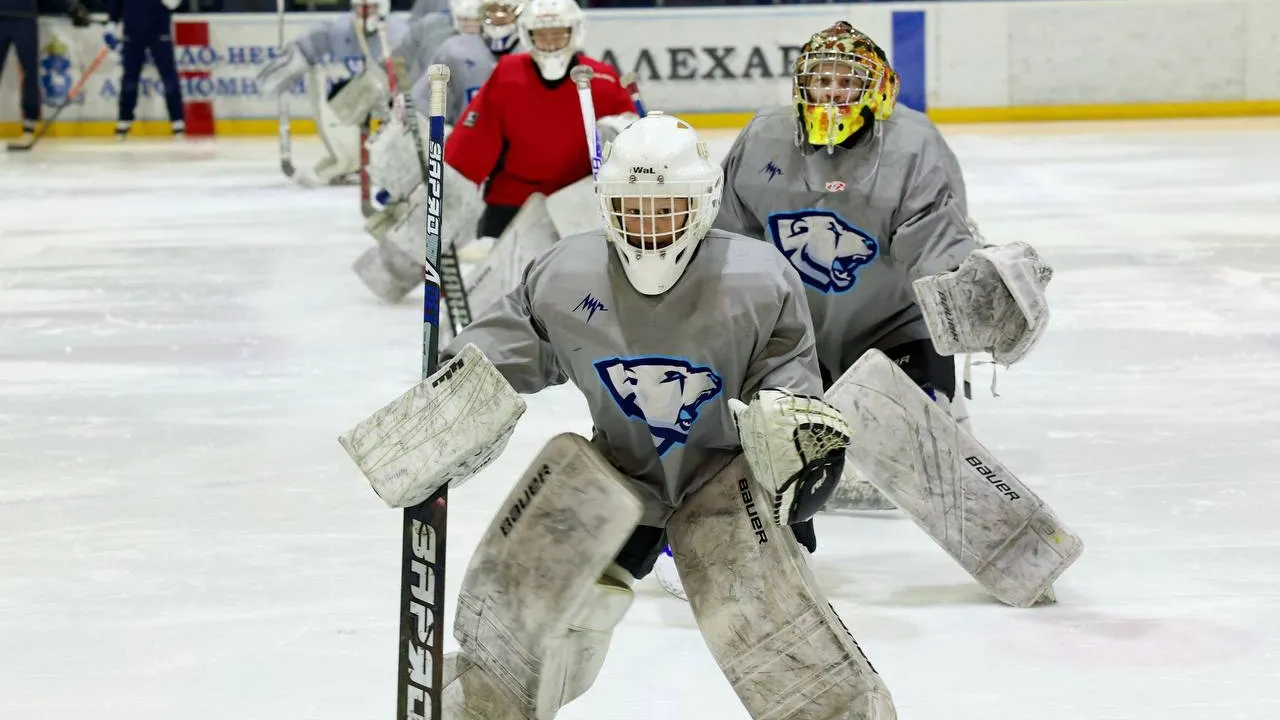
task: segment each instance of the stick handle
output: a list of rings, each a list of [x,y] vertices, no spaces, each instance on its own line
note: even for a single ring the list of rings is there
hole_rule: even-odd
[[[601,152],[593,100],[591,92],[591,84],[594,74],[593,68],[583,65],[578,65],[571,71],[570,75],[577,88],[587,145],[591,166],[593,178],[598,178],[601,162]]]
[[[638,75],[634,72],[627,72],[621,76],[620,81],[623,87],[629,94],[637,113],[641,117],[645,117],[647,113],[638,84]]]

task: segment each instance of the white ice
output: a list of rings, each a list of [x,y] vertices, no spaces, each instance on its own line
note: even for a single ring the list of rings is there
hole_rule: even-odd
[[[417,380],[421,307],[412,298],[393,308],[376,303],[348,270],[367,245],[352,188],[303,190],[283,180],[272,140],[176,145],[132,140],[127,144],[56,142],[0,160],[0,714],[6,720],[341,720],[391,718],[394,711],[400,515],[380,504],[334,438]],[[976,369],[973,411],[978,433],[1085,538],[1086,554],[1058,584],[1058,606],[1021,611],[998,605],[902,516],[820,517],[816,570],[838,609],[894,693],[903,720],[1273,720],[1280,713],[1280,246],[1280,123],[1240,122],[947,128],[968,177],[972,212],[992,241],[1030,240],[1054,264],[1052,327],[1030,359],[999,376],[999,399],[987,392],[989,366]],[[595,688],[559,715],[562,720],[733,720],[747,717],[702,644],[689,609],[645,579]],[[545,439],[563,430],[589,431],[582,402],[561,387],[535,397],[504,459],[451,496],[448,590],[455,595],[469,553],[518,473]]]

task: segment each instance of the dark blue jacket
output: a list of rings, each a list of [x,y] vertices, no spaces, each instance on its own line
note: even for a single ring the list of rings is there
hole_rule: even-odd
[[[167,33],[171,30],[172,12],[159,0],[107,0],[108,19],[113,22],[123,21],[125,32],[131,37],[137,37],[141,35],[158,35]]]
[[[66,14],[70,8],[70,0],[0,0],[0,21],[12,19],[34,19],[40,14]]]

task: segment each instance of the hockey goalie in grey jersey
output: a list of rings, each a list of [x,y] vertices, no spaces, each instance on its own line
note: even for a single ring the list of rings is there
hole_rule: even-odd
[[[407,25],[402,18],[390,17],[390,0],[352,0],[352,15],[322,22],[285,46],[281,54],[260,71],[256,80],[263,95],[281,94],[306,74],[306,89],[319,135],[328,153],[310,171],[297,174],[298,181],[307,187],[334,183],[359,170],[359,124],[368,114],[367,108],[377,102],[378,88],[386,88],[386,80],[372,80],[382,75],[381,62],[385,52],[377,30],[383,25],[388,43],[394,48],[406,35]],[[322,66],[334,62],[342,64],[348,77],[330,86]]]
[[[444,64],[451,70],[445,120],[447,126],[454,126],[464,109],[488,78],[500,57],[514,50],[517,46],[514,35],[496,36],[497,28],[507,29],[507,25],[495,25],[490,17],[510,17],[512,25],[522,4],[514,1],[497,2],[493,0],[484,0],[477,4],[477,17],[482,19],[477,33],[462,33],[443,39],[433,54],[429,64]],[[422,108],[428,108],[430,85],[427,77],[423,76],[411,87],[415,106]]]
[[[996,362],[1007,365],[1022,359],[1042,334],[1049,316],[1043,292],[1052,272],[1026,242],[980,248],[967,215],[965,189],[957,161],[936,127],[922,113],[895,105],[899,80],[876,43],[843,21],[814,35],[802,48],[794,69],[792,106],[759,113],[740,134],[723,162],[726,179],[725,200],[715,226],[762,239],[774,246],[798,272],[806,288],[828,400],[839,395],[850,420],[863,419],[879,429],[894,427],[883,417],[861,417],[861,406],[842,393],[847,374],[870,352],[881,353],[905,377],[945,408],[955,396],[954,353],[991,352]],[[859,472],[872,463],[855,461],[858,451],[893,446],[869,440],[857,445],[836,502],[846,495],[875,502],[879,494],[851,476],[860,473],[883,490],[894,478]],[[949,468],[941,477],[915,477],[919,482],[987,482],[967,465]],[[952,421],[944,434],[949,442],[977,443]],[[959,456],[990,470],[995,460],[975,449]],[[1078,551],[1078,540],[1064,544],[1062,571]],[[937,489],[913,490],[938,500]],[[1017,522],[1028,522],[1035,512],[1017,516]],[[972,549],[950,548],[961,556]]]
[[[440,371],[344,437],[344,444],[383,498],[394,507],[419,500],[448,478],[456,485],[495,450],[467,445],[462,438],[493,437],[488,447],[504,443],[515,421],[518,395],[571,381],[587,399],[595,430],[591,442],[560,435],[535,459],[477,548],[463,582],[454,631],[462,649],[446,666],[446,718],[544,720],[589,687],[599,671],[614,628],[631,604],[631,585],[650,570],[668,538],[703,637],[752,719],[894,720],[889,692],[815,584],[789,525],[811,517],[834,485],[850,438],[848,425],[820,396],[821,381],[801,278],[775,250],[752,239],[710,228],[719,205],[723,175],[689,125],[654,112],[625,129],[605,150],[597,190],[604,229],[565,238],[529,265],[519,286],[475,320],[448,347]],[[478,399],[486,408],[452,405],[454,399]],[[439,458],[460,457],[466,468]]]
[[[393,58],[397,64],[404,67],[404,73],[399,79],[399,86],[403,88],[414,88],[424,76],[439,49],[449,39],[458,35],[476,35],[480,29],[480,0],[450,0],[445,10],[421,15],[412,15],[406,38],[394,49]],[[428,108],[426,96],[419,98],[415,92],[414,100],[417,107]]]

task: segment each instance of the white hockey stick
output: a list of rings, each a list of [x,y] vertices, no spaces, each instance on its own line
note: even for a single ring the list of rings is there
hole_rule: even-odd
[[[583,65],[577,65],[570,73],[571,77],[577,88],[589,156],[593,177],[598,178],[601,162],[601,151],[593,101],[591,93],[591,84],[594,74],[593,68]]]
[[[278,131],[278,142],[280,165],[282,171],[289,179],[295,175],[295,168],[292,162],[291,145],[291,128],[287,94],[283,89],[277,97]],[[285,17],[285,0],[277,0],[278,46],[282,53],[285,49],[284,29]]]

